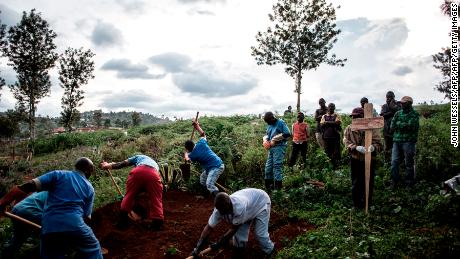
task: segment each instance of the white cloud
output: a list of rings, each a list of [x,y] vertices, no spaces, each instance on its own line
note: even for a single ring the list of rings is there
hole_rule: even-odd
[[[151,1],[103,0],[99,1],[81,0],[52,1],[48,0],[3,0],[0,6],[2,22],[15,20],[3,17],[20,17],[21,11],[37,8],[58,34],[56,41],[60,52],[68,46],[89,48],[94,47],[96,68],[95,77],[84,89],[87,93],[82,110],[104,109],[116,110],[124,107],[157,114],[191,116],[198,110],[208,114],[259,113],[269,110],[283,111],[289,105],[295,106],[294,81],[284,73],[282,66],[257,66],[250,54],[250,46],[255,45],[255,34],[266,29],[269,24],[267,16],[276,0],[231,1],[217,0],[161,0]],[[433,69],[429,56],[449,44],[449,20],[440,13],[438,1],[394,0],[381,1],[371,0],[331,0],[333,4],[343,6],[337,11],[338,25],[343,31],[333,51],[340,58],[349,58],[344,68],[322,66],[316,71],[309,71],[304,74],[303,80],[302,109],[312,112],[316,109],[318,97],[325,97],[328,102],[335,102],[339,110],[348,111],[358,104],[361,97],[366,96],[376,104],[383,103],[386,90],[394,90],[397,96],[412,95],[415,101],[442,100],[443,96],[432,90],[439,74]],[[51,96],[43,99],[38,108],[38,114],[59,115],[61,94],[55,85]],[[0,111],[15,105],[7,89],[3,88]],[[154,101],[132,102],[131,92],[141,93],[145,97],[153,97]],[[11,81],[12,76],[2,66],[1,73]],[[115,67],[113,61],[119,61]]]

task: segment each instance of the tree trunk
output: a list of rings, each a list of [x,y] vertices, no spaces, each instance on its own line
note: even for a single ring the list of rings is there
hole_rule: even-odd
[[[297,100],[297,112],[300,112],[300,103],[301,87],[302,71],[300,70],[298,70],[296,77],[296,84]]]

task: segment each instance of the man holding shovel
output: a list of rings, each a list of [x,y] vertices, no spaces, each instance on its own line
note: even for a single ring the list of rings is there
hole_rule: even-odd
[[[37,224],[41,224],[42,217],[46,201],[48,196],[48,192],[45,191],[41,192],[37,192],[33,193],[25,198],[21,201],[16,201],[16,203],[12,209],[11,213],[25,219]],[[13,235],[8,244],[4,247],[3,252],[1,258],[14,258],[15,254],[20,248],[27,238],[36,229],[31,229],[31,226],[17,220],[13,220]],[[0,202],[1,206],[5,204],[5,200],[3,198]]]
[[[218,178],[223,172],[225,167],[220,157],[215,154],[208,145],[205,133],[202,129],[197,121],[194,119],[192,123],[195,130],[199,132],[201,137],[199,141],[195,144],[192,140],[187,140],[184,145],[186,150],[184,154],[184,158],[186,161],[199,162],[203,171],[200,177],[200,181],[201,185],[205,186],[210,193],[214,196],[220,191],[216,186],[216,182]]]
[[[199,240],[195,248],[192,253],[194,257],[198,256],[206,244],[209,235],[222,219],[231,225],[231,227],[218,242],[211,245],[211,250],[218,250],[222,247],[228,244],[231,239],[234,250],[234,254],[233,258],[242,258],[248,241],[249,231],[252,224],[254,224],[254,234],[263,252],[269,255],[274,254],[274,244],[270,239],[268,231],[271,203],[270,198],[267,193],[260,189],[248,188],[236,192],[231,195],[223,192],[218,193],[215,199],[215,208],[206,225],[202,232]]]
[[[115,162],[110,163],[103,161],[100,165],[101,168],[106,170],[123,168],[129,166],[135,166],[130,172],[126,184],[126,194],[123,199],[121,205],[120,218],[116,228],[122,229],[122,230],[127,228],[129,224],[129,216],[133,209],[137,196],[143,192],[147,193],[149,201],[148,207],[149,209],[147,219],[150,223],[150,228],[153,230],[159,230],[162,228],[164,220],[162,199],[163,189],[158,164],[151,158],[145,155],[136,155],[116,164]]]
[[[43,211],[40,246],[40,253],[42,258],[63,258],[72,249],[76,251],[76,258],[87,258],[102,259],[102,252],[99,242],[94,235],[92,230],[84,221],[85,218],[90,218],[94,200],[94,189],[88,179],[94,171],[94,165],[90,159],[83,157],[76,161],[74,171],[57,170],[49,172],[22,185],[14,187],[0,202],[0,210],[4,212],[6,206],[18,197],[31,192],[48,191],[48,197]]]

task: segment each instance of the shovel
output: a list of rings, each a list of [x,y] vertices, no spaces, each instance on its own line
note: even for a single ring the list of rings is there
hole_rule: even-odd
[[[210,247],[208,248],[207,248],[199,253],[199,257],[201,257],[210,252],[211,251],[212,251],[211,247]],[[195,258],[192,256],[190,256],[185,259],[191,259]]]
[[[12,219],[16,220],[34,227],[40,230],[41,230],[41,226],[24,218],[21,217],[9,212],[5,212],[5,215],[11,218]],[[108,250],[105,248],[101,247],[101,249],[102,255],[106,255],[108,254]]]
[[[122,193],[120,188],[117,183],[116,183],[114,178],[112,174],[110,169],[107,169],[107,173],[108,172],[112,182],[116,188],[116,189],[118,193],[121,197],[125,197],[124,196]]]
[[[188,181],[190,177],[190,162],[189,164],[186,160],[185,163],[179,165],[180,171],[181,169],[183,179],[186,181]],[[193,140],[194,135],[195,131],[195,128],[193,128],[191,135],[190,140]],[[196,115],[195,121],[197,121],[199,116],[199,110]]]

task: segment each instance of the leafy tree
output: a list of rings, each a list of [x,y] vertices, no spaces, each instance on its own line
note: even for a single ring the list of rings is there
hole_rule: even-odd
[[[6,26],[4,23],[3,25],[0,18],[0,50],[4,50],[5,46],[6,46],[6,42],[4,38],[5,38],[6,32]],[[1,96],[1,91],[4,85],[5,85],[5,81],[0,75],[0,98]],[[1,15],[1,10],[0,13]]]
[[[306,70],[317,69],[322,62],[330,65],[343,66],[347,59],[337,59],[335,53],[328,57],[328,54],[337,40],[337,36],[340,32],[335,23],[336,17],[335,10],[332,4],[326,4],[325,0],[280,0],[273,7],[273,14],[269,14],[269,18],[273,25],[268,27],[266,33],[258,32],[256,36],[257,46],[251,48],[258,65],[264,64],[269,65],[281,64],[285,65],[285,72],[295,80],[295,91],[297,94],[297,111],[300,111],[300,101],[302,73]]]
[[[433,66],[437,69],[439,69],[442,75],[442,77],[441,81],[437,84],[436,85],[435,89],[439,91],[440,92],[445,94],[445,98],[451,98],[451,83],[450,79],[451,73],[450,65],[451,55],[451,50],[448,46],[448,48],[443,48],[442,51],[432,56],[434,64]]]
[[[120,119],[117,118],[114,123],[116,127],[122,127],[122,123]]]
[[[8,110],[4,115],[0,116],[0,137],[10,138],[19,133],[20,131],[19,123],[23,118],[22,114],[19,112],[12,110]]]
[[[142,120],[140,114],[140,113],[134,111],[132,114],[132,125],[135,126],[139,126]]]
[[[107,128],[111,127],[111,120],[109,119],[105,119],[104,122],[104,127]]]
[[[130,125],[129,121],[125,120],[122,120],[121,123],[121,127],[124,128],[128,128]]]
[[[55,53],[56,46],[53,41],[57,34],[50,29],[47,21],[42,18],[40,13],[36,13],[34,8],[28,13],[24,12],[21,21],[16,25],[10,28],[7,35],[8,43],[4,51],[17,75],[17,80],[14,84],[9,86],[14,96],[20,104],[25,106],[27,111],[30,137],[35,139],[35,113],[40,99],[47,95],[50,91],[51,84],[48,72],[54,66],[59,54]]]
[[[97,127],[101,127],[102,125],[102,112],[101,110],[98,110],[94,111],[93,115],[93,119],[94,123]]]
[[[451,99],[451,83],[450,79],[451,75],[450,63],[451,59],[451,47],[442,48],[442,51],[436,54],[432,55],[433,60],[434,64],[433,66],[441,72],[442,78],[440,82],[436,85],[435,89],[440,92],[445,94],[445,98]],[[444,3],[440,6],[441,12],[447,16],[451,16],[451,3],[454,2],[458,5],[460,4],[460,1],[444,0]],[[456,33],[458,37],[460,30],[456,30],[451,33]],[[457,58],[457,66],[459,61]]]
[[[84,51],[82,48],[78,49],[68,48],[60,58],[59,75],[60,85],[64,90],[64,94],[61,100],[61,106],[63,110],[61,113],[61,121],[66,129],[70,132],[72,129],[72,125],[80,119],[78,108],[83,104],[84,92],[81,88],[81,86],[86,85],[90,79],[94,78],[93,71],[94,73],[94,61],[91,60],[94,55],[90,50]]]

